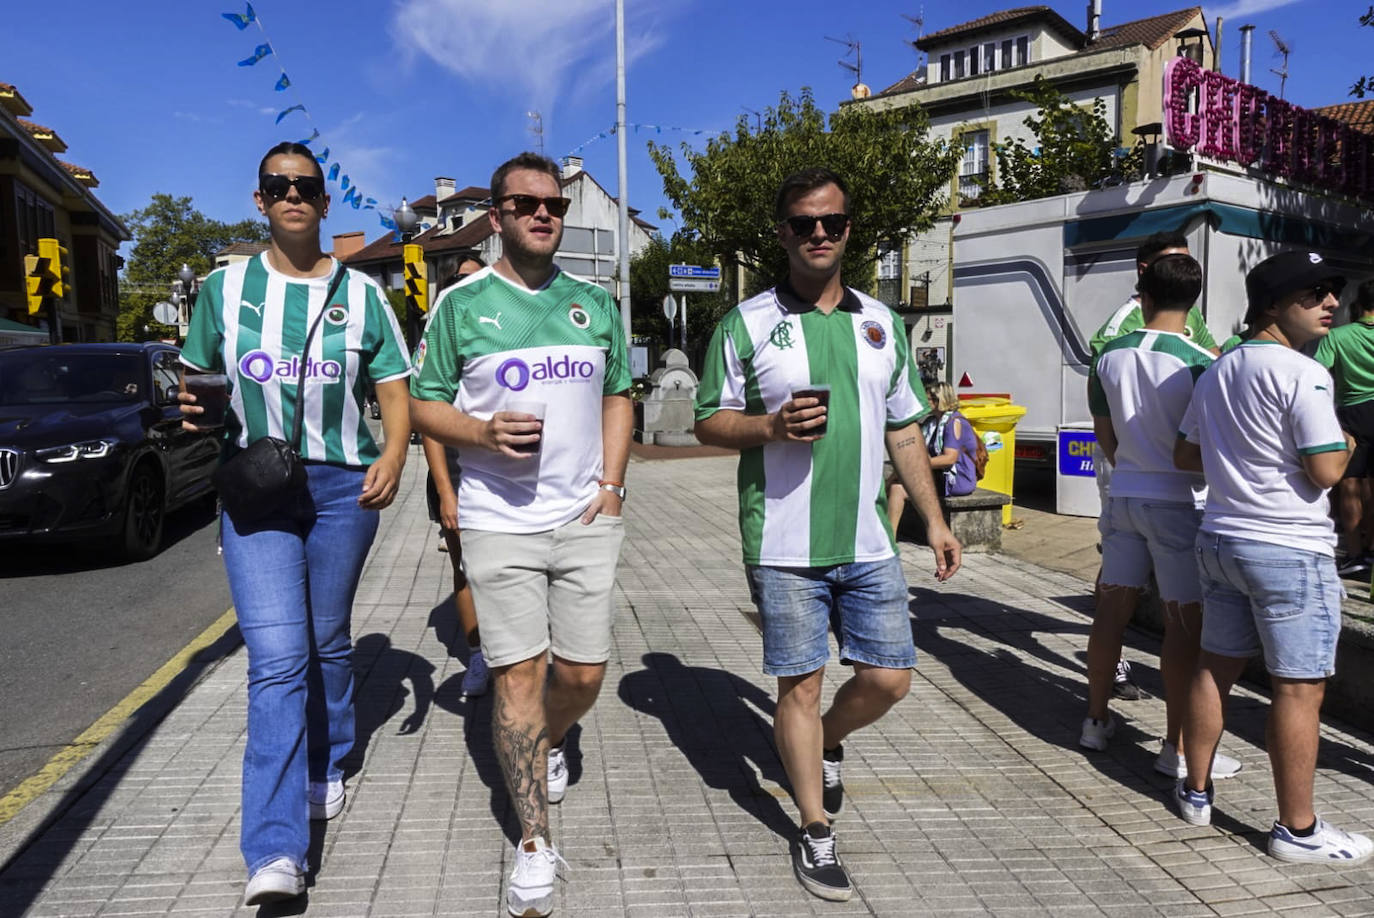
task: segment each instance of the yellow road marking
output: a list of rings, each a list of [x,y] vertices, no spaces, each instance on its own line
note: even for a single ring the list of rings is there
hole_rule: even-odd
[[[195,655],[222,637],[236,622],[235,610],[231,607],[147,679],[56,754],[40,769],[0,799],[0,825],[4,825],[35,799],[51,787],[109,736],[129,717],[183,672]]]

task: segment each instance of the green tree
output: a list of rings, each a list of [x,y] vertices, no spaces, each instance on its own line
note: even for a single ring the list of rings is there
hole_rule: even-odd
[[[1144,153],[1139,144],[1122,156],[1120,141],[1106,117],[1106,102],[1098,97],[1089,110],[1071,101],[1040,75],[1029,89],[1012,92],[1013,96],[1036,105],[1038,111],[1023,120],[1035,138],[1033,147],[1024,139],[1007,138],[996,148],[998,182],[990,184],[979,198],[979,203],[996,204],[1035,199],[1097,187],[1139,171]]]
[[[784,91],[777,106],[768,109],[756,130],[742,114],[733,135],[725,132],[708,142],[705,152],[695,152],[684,143],[680,152],[691,173],[690,179],[680,173],[671,148],[650,142],[649,151],[664,182],[665,194],[681,215],[683,222],[724,265],[739,264],[755,274],[747,280],[752,289],[769,286],[787,272],[786,254],[777,241],[773,213],[775,193],[786,176],[805,167],[826,166],[842,176],[849,188],[852,228],[844,265],[844,281],[866,289],[871,283],[880,242],[900,246],[910,236],[929,227],[941,209],[962,154],[950,144],[928,140],[928,118],[918,106],[882,109],[865,105],[849,105],[828,117],[816,106],[811,90],[804,87],[796,100]]]
[[[633,334],[650,338],[664,347],[680,347],[680,324],[676,324],[670,341],[668,323],[663,314],[662,304],[669,291],[669,264],[713,265],[717,259],[704,242],[679,230],[669,239],[655,234],[648,246],[632,259],[630,266]],[[735,305],[735,299],[728,292],[733,286],[724,275],[734,270],[728,267],[723,273],[721,290],[715,293],[688,293],[688,354],[694,366],[700,366],[699,357],[720,318]],[[680,299],[684,294],[673,294]]]
[[[121,281],[119,313],[116,332],[119,340],[130,341],[142,338],[145,324],[160,334],[175,331],[152,320],[152,309],[157,302],[168,298],[181,266],[186,263],[200,276],[212,269],[214,253],[235,242],[266,242],[270,236],[265,222],[254,220],[226,223],[209,218],[194,208],[190,197],[176,197],[166,194],[154,194],[147,207],[125,215],[121,218],[133,233],[134,241]]]
[[[1369,93],[1374,91],[1374,75],[1361,76],[1352,86],[1349,95],[1359,98],[1363,98]],[[1360,18],[1360,25],[1374,27],[1374,5],[1371,5],[1366,12]]]

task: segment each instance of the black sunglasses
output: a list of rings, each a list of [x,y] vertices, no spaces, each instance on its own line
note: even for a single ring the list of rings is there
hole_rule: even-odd
[[[514,214],[519,217],[525,217],[535,215],[541,205],[545,208],[550,217],[560,219],[565,215],[570,204],[570,199],[565,197],[540,197],[524,194],[507,194],[496,199],[496,204],[506,201],[512,202]]]
[[[1315,285],[1307,290],[1305,295],[1319,303],[1323,302],[1329,293],[1339,297],[1340,290],[1336,285],[1324,282]]]
[[[279,200],[286,197],[291,187],[295,187],[301,199],[305,201],[315,201],[324,194],[324,180],[316,176],[299,176],[293,179],[281,174],[269,173],[260,176],[259,189],[264,196],[274,200]]]
[[[822,215],[798,215],[787,217],[783,221],[789,226],[793,234],[799,237],[806,238],[811,236],[817,221],[821,223],[824,232],[831,241],[837,240],[842,236],[849,221],[849,215],[841,213],[833,213]]]

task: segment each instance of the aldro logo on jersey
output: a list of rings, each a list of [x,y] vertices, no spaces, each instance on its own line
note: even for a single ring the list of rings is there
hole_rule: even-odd
[[[794,344],[792,337],[792,325],[790,319],[782,319],[771,331],[769,337],[771,344],[779,349],[790,349]]]
[[[497,384],[513,391],[523,391],[531,381],[554,384],[588,382],[594,375],[597,367],[590,361],[575,360],[572,356],[565,354],[557,358],[550,356],[541,361],[531,364],[514,357],[507,359],[498,366],[494,374]]]
[[[275,377],[285,381],[294,382],[301,374],[300,358],[294,355],[289,359],[278,359],[264,350],[255,350],[243,355],[238,364],[239,373],[246,379],[265,384]],[[338,361],[306,359],[304,378],[308,381],[336,383],[342,374],[342,366]]]

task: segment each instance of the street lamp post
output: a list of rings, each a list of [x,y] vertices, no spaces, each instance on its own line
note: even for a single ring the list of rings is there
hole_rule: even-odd
[[[418,216],[403,196],[401,203],[393,212],[393,218],[399,233],[402,246],[409,242],[419,222]],[[406,332],[408,348],[413,352],[418,344],[420,333],[420,320],[413,305],[407,301],[406,316]],[[402,272],[404,277],[404,261]]]
[[[197,291],[196,273],[185,262],[177,273],[182,289],[179,314],[179,333],[184,335],[186,329],[189,325]]]

